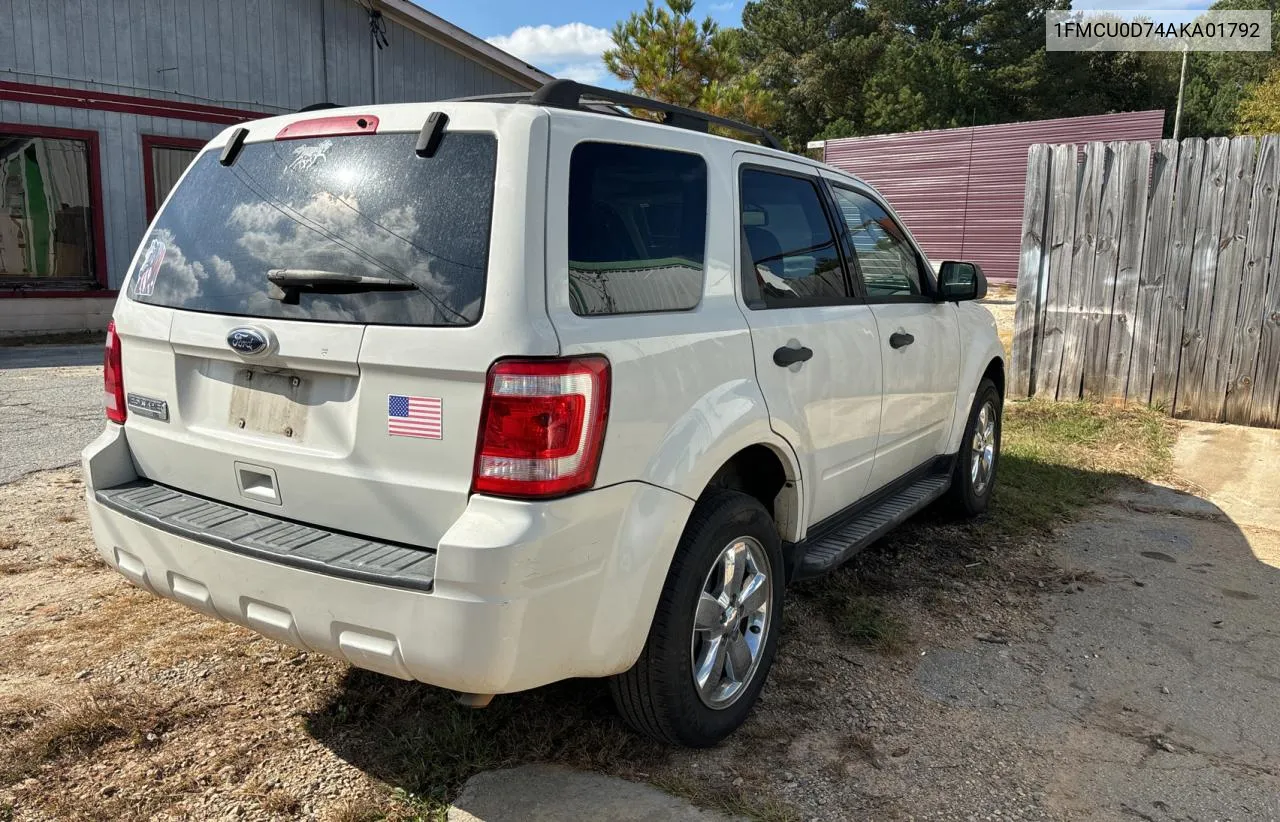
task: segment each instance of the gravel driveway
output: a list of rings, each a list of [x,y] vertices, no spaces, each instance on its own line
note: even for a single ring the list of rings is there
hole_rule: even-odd
[[[0,484],[7,483],[29,472],[66,466],[78,461],[81,449],[101,431],[104,425],[102,405],[102,349],[99,345],[0,347],[0,416],[4,421],[0,442]]]

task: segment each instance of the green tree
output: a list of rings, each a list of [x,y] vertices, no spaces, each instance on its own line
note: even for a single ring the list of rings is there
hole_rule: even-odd
[[[612,32],[614,47],[604,53],[605,65],[615,77],[630,83],[636,94],[766,126],[771,125],[777,117],[778,107],[775,99],[756,74],[744,66],[739,56],[739,39],[737,30],[721,30],[709,16],[700,23],[693,18],[694,0],[666,0],[665,6],[657,6],[653,0],[647,0],[645,8],[616,24]]]
[[[1251,87],[1239,106],[1238,129],[1240,133],[1260,135],[1280,133],[1280,66],[1276,66],[1264,81]]]

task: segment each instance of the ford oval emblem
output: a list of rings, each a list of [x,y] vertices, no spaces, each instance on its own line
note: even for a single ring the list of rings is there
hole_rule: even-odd
[[[227,338],[227,344],[234,351],[245,356],[254,356],[261,355],[267,352],[270,342],[267,335],[260,331],[249,327],[238,327],[229,332]]]

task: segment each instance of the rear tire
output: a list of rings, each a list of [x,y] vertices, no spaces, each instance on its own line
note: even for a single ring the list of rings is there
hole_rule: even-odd
[[[779,633],[784,579],[780,541],[773,520],[758,500],[734,490],[708,490],[696,505],[677,548],[644,648],[633,668],[610,679],[610,692],[623,719],[634,729],[661,742],[692,747],[708,747],[718,743],[743,724],[756,701],[775,657]]]
[[[974,517],[986,511],[995,487],[1000,448],[1002,400],[1001,392],[992,380],[984,378],[978,387],[957,456],[950,489],[944,499],[946,507],[959,516]]]

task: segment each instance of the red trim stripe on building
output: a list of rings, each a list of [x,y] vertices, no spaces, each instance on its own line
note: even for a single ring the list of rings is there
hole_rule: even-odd
[[[16,102],[100,110],[228,125],[274,115],[266,112],[231,108],[165,99],[72,88],[5,81],[0,81],[0,99]]]

